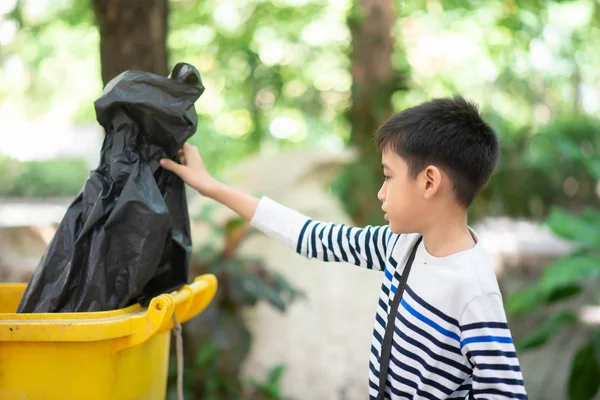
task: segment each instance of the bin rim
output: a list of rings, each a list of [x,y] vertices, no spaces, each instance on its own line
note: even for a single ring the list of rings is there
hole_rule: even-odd
[[[174,327],[173,314],[179,323],[184,323],[204,310],[214,297],[217,287],[217,278],[210,273],[196,277],[194,282],[168,294],[162,294],[153,298],[147,308],[137,304],[119,310],[87,313],[0,313],[0,343],[8,341],[39,342],[85,342],[105,340],[117,340],[117,349],[124,349],[144,342],[156,335],[171,329]],[[20,290],[25,284],[0,284],[0,290]]]

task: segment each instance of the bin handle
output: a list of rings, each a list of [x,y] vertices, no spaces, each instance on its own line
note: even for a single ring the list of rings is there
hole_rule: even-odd
[[[144,313],[131,318],[131,335],[120,338],[117,343],[117,352],[140,344],[161,333],[174,328],[173,314],[179,323],[184,323],[201,312],[208,305],[215,295],[217,286],[217,278],[210,273],[196,278],[192,284],[185,285],[175,292],[168,294],[163,294],[153,298]]]

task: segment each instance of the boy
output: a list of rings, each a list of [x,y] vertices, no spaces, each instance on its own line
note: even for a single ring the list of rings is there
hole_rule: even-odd
[[[375,136],[376,145],[382,153],[383,184],[378,194],[388,226],[357,228],[314,221],[265,197],[258,199],[218,182],[208,173],[196,148],[186,144],[183,150],[184,166],[169,160],[161,160],[161,166],[179,175],[183,180],[202,194],[222,203],[250,221],[252,225],[296,250],[301,255],[326,261],[344,261],[384,273],[374,327],[370,358],[369,389],[371,399],[488,399],[527,398],[517,357],[507,324],[500,292],[491,263],[474,233],[467,225],[467,209],[494,169],[500,151],[496,134],[482,119],[476,106],[460,97],[433,100],[396,114],[381,126]],[[400,294],[393,304],[396,292]]]

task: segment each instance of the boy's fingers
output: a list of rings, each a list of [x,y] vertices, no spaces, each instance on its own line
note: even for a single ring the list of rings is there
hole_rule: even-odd
[[[197,147],[192,145],[188,143],[185,143],[182,150],[184,154],[184,156],[188,155],[192,155],[193,152],[194,154],[195,155],[199,155],[199,152]]]
[[[179,175],[183,172],[184,166],[181,165],[169,159],[161,159],[160,161],[160,165],[164,168],[175,173]]]

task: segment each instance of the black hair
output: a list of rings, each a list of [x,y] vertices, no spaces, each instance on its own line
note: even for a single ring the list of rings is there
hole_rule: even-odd
[[[393,116],[379,127],[375,135],[375,142],[380,151],[391,150],[407,162],[410,174],[414,178],[428,165],[435,165],[443,169],[452,179],[457,200],[466,208],[470,205],[477,194],[486,184],[496,165],[499,155],[499,145],[496,133],[483,119],[476,104],[458,96],[450,98],[438,98],[407,109]]]

